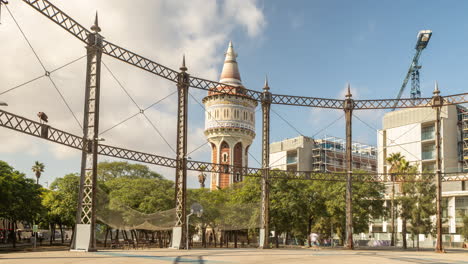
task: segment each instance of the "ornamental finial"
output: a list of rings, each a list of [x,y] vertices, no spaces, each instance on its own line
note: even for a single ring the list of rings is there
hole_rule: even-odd
[[[98,12],[96,11],[95,17],[95,21],[93,26],[91,26],[91,30],[95,32],[95,33],[99,33],[101,30],[98,24]]]
[[[263,89],[265,93],[266,92],[270,90],[270,88],[268,82],[268,78],[266,74],[265,76],[265,81]]]
[[[181,65],[180,70],[185,72],[186,70],[187,72],[187,68],[185,62],[185,54],[183,55],[182,66]]]
[[[435,85],[433,93],[435,96],[439,95],[440,93],[438,85],[438,83],[439,82],[435,81]]]
[[[346,98],[348,98],[348,99],[352,97],[352,95],[350,89],[350,83],[347,83],[347,91]]]

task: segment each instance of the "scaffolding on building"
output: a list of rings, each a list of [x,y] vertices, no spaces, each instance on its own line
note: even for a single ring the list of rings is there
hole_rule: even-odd
[[[346,143],[344,139],[326,135],[321,139],[315,140],[316,144],[312,150],[312,166],[314,171],[321,172],[341,172],[346,171],[346,166],[347,162],[345,153]],[[369,172],[375,172],[377,169],[377,152],[375,146],[354,142],[352,144],[353,168]]]
[[[466,111],[462,111],[462,142],[463,162],[463,170],[464,172],[468,171],[468,112]]]

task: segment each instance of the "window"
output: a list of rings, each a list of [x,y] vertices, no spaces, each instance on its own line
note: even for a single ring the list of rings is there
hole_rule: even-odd
[[[433,124],[429,126],[422,127],[421,132],[421,140],[431,140],[435,138],[435,125]]]
[[[435,163],[431,163],[427,164],[423,164],[422,167],[422,171],[424,172],[431,173],[435,171]]]
[[[239,172],[238,171],[235,175],[234,182],[240,182],[241,181],[241,177]]]
[[[227,162],[228,160],[228,154],[227,153],[223,153],[223,162]]]
[[[426,144],[422,146],[422,160],[425,160],[434,159],[435,155],[435,144]]]

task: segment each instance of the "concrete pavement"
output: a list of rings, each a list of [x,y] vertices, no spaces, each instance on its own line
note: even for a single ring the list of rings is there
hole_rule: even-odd
[[[165,249],[150,249],[146,250],[104,250],[92,253],[61,251],[23,252],[0,253],[0,264],[22,264],[26,263],[39,264],[60,264],[64,263],[71,264],[119,264],[123,263],[140,264],[153,263],[151,264],[168,263],[247,263],[303,263],[326,264],[339,263],[380,264],[401,263],[458,264],[468,264],[468,250],[456,250],[443,254],[437,254],[431,251],[406,251],[384,250],[360,250],[350,251],[339,249],[326,249],[317,251],[310,249],[271,249],[267,250],[249,249],[196,249],[188,251]]]

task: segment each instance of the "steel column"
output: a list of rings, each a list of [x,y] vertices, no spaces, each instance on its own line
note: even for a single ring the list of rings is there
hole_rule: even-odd
[[[74,240],[72,246],[73,250],[96,251],[95,231],[96,215],[96,196],[97,174],[97,167],[98,145],[97,138],[99,134],[99,113],[100,91],[101,58],[102,54],[102,37],[99,33],[98,19],[96,13],[95,24],[90,28],[95,32],[89,34],[87,39],[88,43],[86,47],[87,51],[87,60],[86,83],[83,130],[83,141],[81,171],[80,182],[79,199]]]
[[[270,128],[270,116],[271,98],[271,94],[269,91],[268,81],[266,79],[262,95],[262,163],[262,206],[261,219],[260,242],[259,247],[265,249],[269,249],[269,174],[270,170],[269,165],[269,160],[270,152],[269,154]]]
[[[441,157],[441,109],[444,102],[443,98],[440,95],[437,82],[436,82],[432,100],[432,106],[435,110],[436,114],[435,131],[436,140],[435,138],[436,158],[436,196],[436,228],[437,232],[436,245],[435,251],[439,253],[444,252],[442,242],[442,181],[441,168],[442,170]]]
[[[395,174],[393,173],[391,173],[392,186],[391,203],[391,226],[392,230],[391,237],[391,246],[395,246],[395,239],[396,235],[395,228],[395,189]]]
[[[178,105],[177,128],[177,156],[175,193],[176,197],[176,223],[173,229],[172,248],[183,249],[185,246],[185,239],[187,230],[185,225],[186,217],[186,202],[187,168],[187,135],[188,101],[189,75],[186,73],[187,69],[185,65],[185,58],[184,56],[178,79],[177,87],[178,91]]]
[[[346,148],[347,170],[346,193],[346,248],[350,249],[354,249],[353,238],[353,225],[352,202],[352,146],[352,112],[354,108],[354,102],[352,98],[351,100],[352,95],[350,91],[350,87],[348,83],[348,92],[345,99],[344,103],[344,107],[346,123]]]

